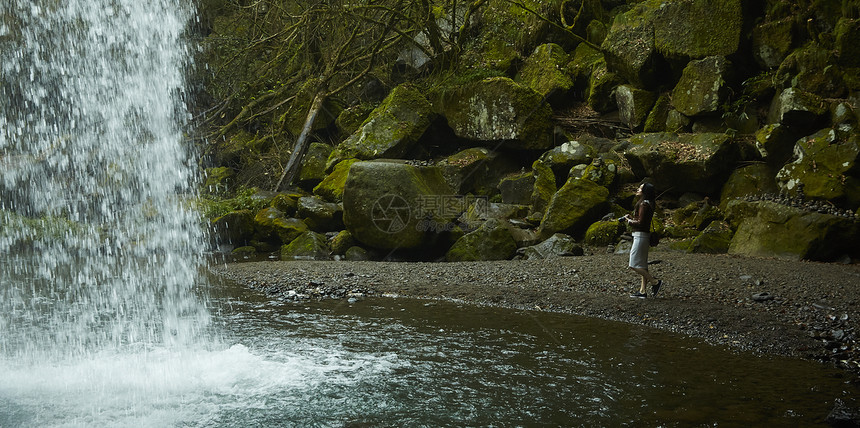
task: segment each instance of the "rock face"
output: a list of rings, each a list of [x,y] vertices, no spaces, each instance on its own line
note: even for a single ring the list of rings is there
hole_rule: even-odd
[[[824,261],[830,261],[841,255],[851,251],[857,240],[857,223],[849,219],[828,214],[822,214],[768,201],[748,202],[736,199],[728,204],[728,215],[740,221],[736,226],[737,230],[732,239],[728,253],[751,256],[772,257],[794,260],[806,259]]]
[[[458,137],[479,142],[503,142],[506,147],[522,149],[546,149],[551,147],[550,118],[552,113],[551,109],[540,94],[507,78],[500,77],[486,79],[469,85],[445,92],[438,100],[434,100],[435,105]]]
[[[672,101],[675,108],[680,112],[688,116],[695,116],[700,114],[716,112],[721,106],[728,91],[727,74],[729,70],[729,62],[723,57],[712,56],[701,60],[691,61],[683,71],[681,79],[673,91]]]
[[[446,198],[454,194],[438,167],[418,167],[395,161],[356,162],[351,167],[345,184],[343,196],[343,218],[345,226],[356,240],[368,246],[384,250],[409,249],[431,244],[438,229],[427,227],[425,220],[431,220],[436,225],[447,225],[463,211],[455,206],[451,209]]]

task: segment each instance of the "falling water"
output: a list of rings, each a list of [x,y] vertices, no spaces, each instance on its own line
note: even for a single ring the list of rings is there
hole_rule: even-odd
[[[202,233],[190,205],[195,187],[193,156],[184,144],[181,129],[187,114],[182,101],[188,47],[182,41],[193,11],[186,0],[3,0],[0,9],[0,334],[0,359],[25,364],[87,358],[95,353],[170,347],[189,342],[207,322],[207,312],[192,293],[201,256]]]

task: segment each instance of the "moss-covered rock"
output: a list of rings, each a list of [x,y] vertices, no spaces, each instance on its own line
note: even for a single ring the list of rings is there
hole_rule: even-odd
[[[578,94],[580,93],[587,97],[587,88],[592,72],[599,67],[605,68],[606,65],[603,54],[598,50],[587,44],[581,43],[576,47],[566,68],[568,72],[573,78],[574,86]]]
[[[729,253],[752,256],[771,257],[793,260],[807,259],[821,261],[830,261],[842,255],[856,253],[857,224],[849,219],[827,214],[822,214],[768,201],[751,202],[736,200],[728,204],[729,217],[737,219],[739,224],[731,242]],[[733,212],[737,210],[745,214],[739,215]]]
[[[558,232],[569,234],[575,236],[582,236],[589,225],[600,218],[608,208],[608,201],[609,191],[604,187],[585,179],[570,178],[553,196],[541,223],[539,230],[539,236],[545,239]]]
[[[278,209],[286,216],[291,216],[295,214],[298,203],[298,199],[305,195],[297,193],[281,193],[274,196],[271,201],[270,206]]]
[[[834,30],[835,40],[835,47],[838,54],[838,60],[840,65],[848,67],[860,67],[860,19],[844,17],[838,21]]]
[[[646,117],[643,128],[643,132],[649,133],[666,131],[669,112],[671,108],[671,99],[668,93],[662,93],[656,99],[653,107]]]
[[[628,11],[622,14],[616,15],[606,37],[601,46],[608,67],[616,72],[625,80],[641,87],[651,87],[656,81],[654,62],[656,55],[656,49],[654,43],[653,7],[652,2],[643,2],[635,5]]]
[[[653,8],[654,44],[657,51],[668,57],[679,57],[702,58],[710,56],[725,56],[735,53],[739,46],[743,24],[741,0],[698,0],[667,2],[660,0],[650,0],[646,2]]]
[[[355,162],[350,169],[343,193],[343,219],[346,227],[356,240],[366,245],[381,249],[409,249],[432,244],[438,231],[425,229],[420,226],[428,218],[439,224],[448,224],[460,215],[461,211],[451,212],[445,207],[446,197],[452,197],[452,191],[438,167],[418,167],[395,161]]]
[[[651,177],[653,184],[659,189],[672,189],[675,193],[692,192],[702,192],[706,194],[716,194],[724,181],[733,170],[740,157],[738,146],[725,134],[693,134],[652,133],[634,135],[630,140],[631,146],[624,155],[638,178]]]
[[[543,214],[548,206],[553,196],[556,192],[558,188],[556,184],[556,178],[551,168],[539,160],[536,160],[532,165],[532,172],[535,180],[531,200],[533,210],[537,213]]]
[[[845,94],[845,87],[843,79],[843,73],[833,52],[817,43],[811,42],[801,48],[797,49],[788,56],[778,68],[776,80],[785,82],[786,86],[790,86],[804,92],[812,93],[825,98],[838,98]]]
[[[727,223],[723,221],[717,221],[710,224],[697,236],[692,241],[689,246],[689,251],[695,253],[720,254],[728,253],[730,247],[733,235],[733,231]]]
[[[640,89],[630,85],[619,85],[615,91],[615,96],[620,120],[632,129],[638,129],[645,120],[656,100],[656,95],[652,92]]]
[[[507,78],[496,77],[486,79],[467,85],[443,91],[434,99],[434,105],[442,115],[446,117],[449,125],[458,137],[476,141],[503,145],[510,148],[523,149],[546,149],[552,145],[551,122],[552,110],[540,94]]]
[[[296,216],[302,219],[305,224],[312,230],[320,232],[339,230],[343,228],[343,211],[339,204],[327,202],[316,196],[307,196],[299,198],[297,206]]]
[[[335,122],[339,130],[346,135],[351,135],[357,131],[375,108],[374,104],[366,103],[362,103],[342,110]]]
[[[280,120],[288,131],[294,135],[299,135],[304,127],[311,105],[318,91],[319,82],[315,79],[310,79],[299,89],[293,102],[288,104],[287,110],[280,118]],[[324,101],[322,108],[323,113],[317,115],[313,125],[312,131],[319,131],[325,129],[333,123],[342,110],[342,106],[336,100],[329,98]]]
[[[691,61],[684,69],[680,80],[672,92],[672,103],[676,109],[687,116],[693,116],[716,112],[724,102],[728,89],[727,75],[730,65],[725,57],[713,56],[698,60]]]
[[[335,165],[331,173],[324,178],[313,190],[314,194],[330,202],[341,202],[343,197],[343,192],[350,166],[360,160],[356,159],[348,159],[340,162]]]
[[[501,178],[510,173],[520,169],[517,163],[512,161],[510,157],[500,152],[481,147],[473,147],[458,152],[443,159],[437,163],[449,185],[458,194],[467,194],[471,193],[479,195],[490,196],[496,194],[498,185]]]
[[[577,174],[576,177],[586,179],[604,187],[609,188],[613,187],[616,181],[618,169],[615,161],[610,159],[606,159],[599,157],[593,160],[590,164],[584,167],[581,174]],[[571,171],[573,177],[573,168]]]
[[[587,143],[576,140],[570,140],[542,154],[539,159],[540,162],[551,169],[556,178],[556,183],[560,185],[566,182],[570,169],[574,166],[582,164],[590,164],[597,155],[596,149]]]
[[[306,153],[302,160],[302,164],[298,176],[298,180],[301,185],[306,188],[312,188],[321,182],[326,176],[326,163],[328,158],[332,151],[332,147],[327,144],[314,142],[310,144]]]
[[[492,219],[487,221],[480,227],[474,231],[466,234],[455,242],[446,254],[446,261],[471,261],[504,260],[510,259],[516,251],[516,243],[507,227],[499,220]]]
[[[780,123],[794,128],[807,129],[815,129],[825,116],[827,112],[827,105],[823,98],[811,93],[802,91],[794,88],[788,88],[775,97],[771,104],[768,116],[768,124]]]
[[[332,239],[330,243],[331,253],[334,255],[345,255],[348,249],[357,245],[356,241],[348,230],[342,230],[336,235]]]
[[[254,213],[249,210],[237,210],[213,219],[211,223],[213,232],[216,240],[236,246],[245,246],[253,237],[255,228],[254,217]]]
[[[854,134],[844,140],[839,138],[834,129],[825,129],[799,140],[794,148],[795,160],[781,169],[777,174],[777,181],[781,187],[790,192],[795,191],[799,184],[803,184],[806,197],[847,203],[852,207],[860,206],[860,180],[858,174],[860,155],[860,136]]]
[[[288,243],[304,232],[308,230],[308,226],[302,221],[298,219],[290,217],[286,217],[283,212],[274,207],[270,207],[259,211],[254,217],[255,239],[262,241]]]
[[[526,60],[515,79],[550,100],[552,104],[565,101],[567,93],[574,86],[572,77],[565,68],[569,60],[568,55],[561,46],[553,43],[539,45]]]
[[[612,111],[617,108],[616,100],[613,94],[618,84],[621,83],[621,79],[613,72],[609,71],[606,65],[600,64],[594,69],[589,78],[587,102],[588,106],[597,112],[604,113]]]
[[[720,196],[720,205],[724,210],[729,201],[764,194],[773,194],[778,193],[779,189],[775,179],[776,173],[768,164],[757,163],[737,168],[730,176],[723,186]]]
[[[793,44],[792,18],[785,18],[777,21],[765,21],[760,23],[753,28],[752,35],[752,51],[754,59],[762,66],[766,68],[776,68],[785,60]]]
[[[537,244],[523,248],[519,251],[522,255],[522,259],[529,260],[538,260],[564,256],[575,255],[581,256],[585,253],[582,247],[578,245],[573,237],[562,233],[556,233]]]
[[[281,246],[280,257],[281,260],[330,260],[330,250],[328,247],[327,241],[324,235],[311,231],[306,231],[287,244]]]
[[[530,171],[525,171],[508,175],[502,178],[498,186],[503,203],[507,204],[526,205],[530,205],[535,181],[534,174]]]
[[[344,260],[351,261],[367,261],[371,260],[371,256],[369,252],[365,249],[358,246],[354,246],[349,248],[348,248],[344,254]]]
[[[607,246],[616,243],[624,230],[623,226],[616,220],[612,220],[610,221],[598,221],[589,226],[585,234],[584,243],[591,246]]]
[[[393,89],[379,107],[374,110],[360,128],[337,146],[327,161],[329,169],[344,159],[356,158],[366,160],[384,158],[398,158],[405,154],[414,143],[422,136],[429,126],[433,118],[432,106],[419,90],[409,85],[401,85]]]
[[[792,129],[785,125],[777,123],[764,126],[755,133],[755,144],[760,154],[770,166],[776,167],[780,167],[790,160],[793,154],[793,148],[799,137]]]
[[[203,186],[207,189],[209,193],[218,194],[226,192],[229,187],[233,182],[236,176],[235,171],[229,167],[215,167],[206,169],[205,180]]]

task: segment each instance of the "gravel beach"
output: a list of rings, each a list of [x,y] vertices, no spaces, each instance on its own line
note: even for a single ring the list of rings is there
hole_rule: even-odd
[[[816,360],[845,369],[855,380],[860,379],[860,351],[857,346],[860,290],[860,265],[806,262],[719,255],[705,255],[656,250],[650,256],[652,273],[665,282],[659,295],[640,300],[629,295],[638,288],[639,276],[626,268],[627,256],[594,250],[583,256],[559,257],[546,260],[448,263],[412,262],[281,261],[241,262],[216,265],[211,268],[213,273],[265,293],[286,299],[307,300],[326,298],[360,298],[373,296],[454,300],[476,304],[575,314],[644,325],[701,338],[712,344],[726,345],[738,350]]]

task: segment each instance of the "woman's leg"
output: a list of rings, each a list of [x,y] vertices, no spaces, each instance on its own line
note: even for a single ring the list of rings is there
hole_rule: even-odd
[[[641,276],[641,283],[639,292],[645,294],[646,292],[646,286],[657,280],[649,273],[648,269],[631,267],[631,269]]]

